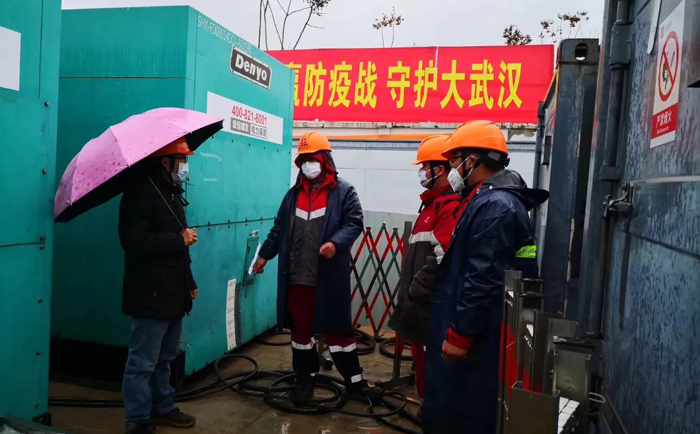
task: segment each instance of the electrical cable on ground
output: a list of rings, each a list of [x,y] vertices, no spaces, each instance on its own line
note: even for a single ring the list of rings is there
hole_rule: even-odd
[[[384,340],[380,343],[380,352],[383,356],[394,359],[394,351],[387,348],[390,347],[395,347],[396,343],[396,338],[392,337]],[[413,360],[411,355],[401,354],[401,361],[411,361]],[[411,347],[409,342],[405,342],[404,351],[410,351]]]
[[[374,402],[367,400],[368,407],[364,413],[342,410],[350,398],[345,391],[343,380],[322,374],[316,374],[316,389],[331,393],[329,397],[318,398],[302,406],[294,405],[291,395],[296,383],[294,371],[260,371],[257,362],[251,357],[241,354],[227,354],[215,361],[214,370],[218,378],[214,381],[199,387],[175,394],[175,402],[179,403],[192,401],[212,396],[227,389],[243,395],[261,399],[270,406],[283,412],[306,415],[315,415],[333,413],[356,417],[371,418],[398,431],[408,434],[420,434],[420,432],[408,429],[387,420],[390,416],[399,416],[420,428],[420,420],[404,409],[409,402],[405,395],[395,391],[382,391]],[[59,407],[104,408],[112,408],[123,407],[123,400],[75,398],[49,398],[49,405]],[[252,370],[224,376],[220,369],[220,363],[230,359],[241,359],[249,362],[254,366]],[[272,379],[268,386],[260,386],[253,383]],[[384,407],[389,411],[375,412],[376,407]],[[400,404],[396,405],[388,401],[389,398],[398,400]]]

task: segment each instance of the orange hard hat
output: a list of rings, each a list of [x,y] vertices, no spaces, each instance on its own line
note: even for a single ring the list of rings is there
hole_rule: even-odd
[[[195,155],[190,149],[184,137],[179,139],[178,139],[162,148],[158,151],[151,155],[151,157],[171,156],[178,155],[192,156]]]
[[[313,154],[320,151],[332,151],[330,143],[326,136],[322,133],[315,131],[311,131],[302,136],[299,141],[297,155],[309,154]]]
[[[448,159],[452,157],[452,153],[456,150],[467,148],[495,151],[507,158],[508,155],[506,138],[500,128],[490,121],[480,120],[476,120],[467,122],[458,127],[449,139],[446,149],[442,155]]]
[[[447,147],[449,141],[450,135],[433,135],[424,139],[419,146],[416,161],[412,164],[419,165],[427,162],[438,161],[447,161],[447,158],[443,154]]]

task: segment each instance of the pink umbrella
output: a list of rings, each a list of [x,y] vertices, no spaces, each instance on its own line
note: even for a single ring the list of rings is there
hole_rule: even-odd
[[[122,192],[122,181],[127,169],[179,138],[185,137],[189,147],[193,151],[214,134],[223,128],[223,120],[199,112],[177,108],[160,108],[130,117],[121,123],[111,127],[101,135],[87,143],[71,162],[64,173],[55,197],[55,222],[67,222],[81,214],[109,200]]]

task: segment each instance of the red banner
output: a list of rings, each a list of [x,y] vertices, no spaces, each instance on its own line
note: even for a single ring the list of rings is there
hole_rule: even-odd
[[[424,122],[457,123],[475,119],[485,119],[497,122],[536,123],[538,103],[544,99],[553,75],[554,50],[552,45],[525,46],[396,48],[392,49],[336,49],[273,51],[271,55],[297,72],[295,86],[295,120],[306,121],[380,122]]]

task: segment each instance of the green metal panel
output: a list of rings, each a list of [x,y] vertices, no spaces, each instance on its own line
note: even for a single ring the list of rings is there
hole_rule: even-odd
[[[183,107],[206,112],[209,91],[283,119],[283,133],[279,144],[222,131],[202,146],[190,162],[191,184],[186,195],[192,204],[187,210],[189,224],[198,228],[199,242],[192,249],[193,271],[201,292],[190,317],[185,319],[182,339],[188,373],[200,369],[229,349],[226,308],[229,282],[235,280],[240,286],[237,299],[239,344],[272,327],[275,322],[276,278],[272,271],[241,286],[250,260],[249,244],[252,231],[267,234],[290,179],[289,157],[291,152],[293,75],[290,70],[257,49],[248,52],[271,67],[273,79],[269,90],[232,73],[229,66],[232,44],[248,49],[249,45],[193,9],[180,7],[65,11],[60,95],[71,102],[60,108],[58,149],[60,173],[85,142],[130,115],[161,106]],[[117,199],[65,225],[57,225],[56,259],[54,273],[53,333],[56,337],[87,342],[125,346],[129,335],[128,319],[120,311],[123,256],[117,237]],[[130,22],[128,27],[113,25],[120,22]],[[111,28],[107,35],[101,30]]]
[[[185,48],[187,44],[188,34],[185,28],[188,12],[188,7],[170,7],[166,8],[138,8],[64,11],[63,22],[60,77],[78,77],[113,78],[117,77],[140,78],[156,77],[161,78],[184,77],[188,54]]]
[[[227,341],[227,285],[230,280],[235,280],[241,287],[237,294],[236,309],[242,316],[238,320],[238,344],[246,342],[275,325],[276,292],[271,290],[276,287],[276,273],[267,273],[256,278],[254,284],[243,286],[244,269],[251,265],[246,259],[246,239],[254,229],[266,234],[271,227],[271,221],[212,226],[198,229],[199,242],[192,250],[193,272],[200,288],[200,294],[191,315],[185,319],[182,338],[183,348],[187,354],[187,371],[191,372],[200,369],[228,350]],[[274,270],[276,263],[270,263],[270,269]]]
[[[0,247],[0,274],[7,285],[7,292],[3,291],[3,301],[0,305],[0,339],[3,355],[0,359],[0,413],[29,419],[47,412],[50,309],[50,282],[51,250],[35,244],[22,245],[24,246]]]
[[[54,185],[56,122],[58,90],[58,68],[60,20],[60,0],[3,0],[0,5],[0,28],[20,34],[19,55],[19,90],[0,86],[0,145],[4,157],[0,162],[0,194],[5,202],[5,212],[0,213],[0,292],[2,299],[0,306],[0,341],[4,347],[0,363],[0,414],[9,414],[24,418],[33,418],[47,412],[51,265],[53,237],[52,212]],[[8,68],[8,58],[0,60],[1,67]]]

